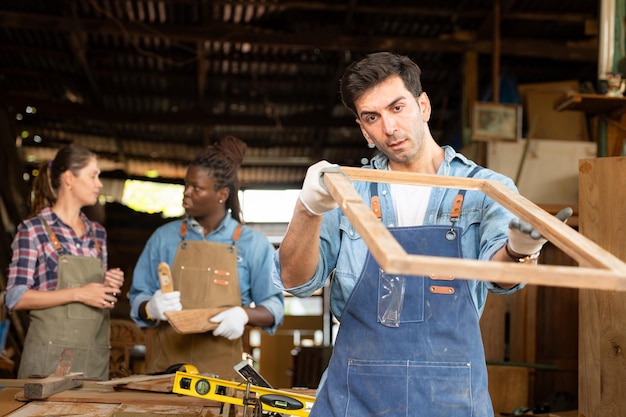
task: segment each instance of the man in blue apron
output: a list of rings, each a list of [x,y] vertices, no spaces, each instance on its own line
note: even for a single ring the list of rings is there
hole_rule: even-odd
[[[507,294],[518,290],[522,285],[502,284],[444,276],[402,276],[385,274],[369,252],[366,245],[320,182],[324,170],[331,169],[328,162],[322,161],[309,168],[287,233],[275,257],[275,284],[297,296],[308,296],[321,287],[330,275],[331,308],[340,323],[332,357],[319,389],[311,417],[375,416],[484,417],[493,415],[487,384],[487,373],[479,323],[488,292]],[[481,192],[394,184],[354,182],[355,189],[409,254],[534,263],[545,240],[532,229]],[[351,65],[342,78],[341,91],[344,104],[353,112],[366,140],[380,151],[365,168],[498,180],[515,191],[515,186],[510,179],[477,165],[448,146],[440,147],[433,138],[428,126],[431,110],[429,98],[422,90],[419,67],[409,58],[388,53],[374,53]],[[558,215],[564,220],[571,214],[570,210]]]

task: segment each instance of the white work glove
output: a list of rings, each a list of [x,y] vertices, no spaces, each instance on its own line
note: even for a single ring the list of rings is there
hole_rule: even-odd
[[[324,172],[340,172],[340,165],[332,164],[324,160],[322,160],[313,165],[308,168],[304,181],[302,189],[299,195],[299,199],[308,211],[313,214],[319,216],[338,207],[337,203],[329,193],[323,183],[322,177]]]
[[[247,324],[249,319],[247,314],[242,307],[234,307],[219,313],[211,318],[210,321],[214,323],[219,323],[218,327],[213,331],[213,335],[218,336],[222,336],[230,340],[234,340],[240,338],[243,334],[245,325]]]
[[[511,251],[521,255],[530,255],[539,252],[547,241],[544,237],[529,224],[524,222],[517,218],[515,218],[509,223],[508,236],[508,244]],[[565,223],[573,213],[572,208],[568,207],[563,209],[559,213],[555,214],[557,218]]]
[[[149,317],[154,320],[158,320],[167,321],[167,318],[164,313],[170,311],[178,311],[182,310],[182,305],[180,299],[180,291],[175,291],[164,293],[159,288],[153,295],[146,305],[146,311]]]

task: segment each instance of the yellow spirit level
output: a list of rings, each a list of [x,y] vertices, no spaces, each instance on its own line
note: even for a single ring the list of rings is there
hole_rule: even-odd
[[[316,397],[286,391],[267,388],[245,383],[223,380],[199,374],[192,369],[190,372],[177,371],[174,380],[173,392],[180,394],[196,397],[242,406],[252,406],[245,397],[241,398],[228,394],[234,390],[243,391],[245,395],[254,394],[254,398],[259,400],[263,411],[267,411],[301,417],[308,417]],[[186,365],[186,371],[194,367]]]

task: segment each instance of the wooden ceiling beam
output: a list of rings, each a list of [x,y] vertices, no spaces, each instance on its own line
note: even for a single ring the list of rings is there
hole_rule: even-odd
[[[346,51],[397,50],[406,53],[423,53],[427,52],[446,53],[464,53],[469,50],[490,55],[493,49],[492,40],[447,40],[427,38],[377,37],[338,36],[328,31],[320,33],[297,34],[263,30],[251,26],[214,22],[205,27],[198,27],[163,25],[158,26],[127,22],[123,31],[115,22],[99,19],[75,19],[56,16],[0,11],[0,27],[19,29],[31,27],[40,30],[55,30],[62,33],[79,31],[128,37],[161,37],[181,42],[224,41],[224,34],[228,34],[228,43],[241,43],[299,50],[310,50],[315,48],[328,51]],[[576,42],[505,38],[501,40],[501,49],[503,55],[589,62],[597,61],[597,42],[580,43]]]
[[[274,119],[262,116],[248,116],[216,115],[202,111],[183,111],[164,113],[151,113],[147,112],[137,113],[103,111],[90,106],[70,103],[60,103],[47,100],[14,94],[4,94],[0,96],[0,101],[19,109],[28,106],[35,106],[39,114],[47,113],[70,119],[89,120],[110,124],[115,123],[127,123],[163,125],[186,125],[209,126],[229,125],[242,126],[275,126],[276,122]],[[343,117],[339,118],[331,117],[324,111],[314,111],[288,116],[281,116],[281,127],[312,127],[316,128],[329,127],[354,127],[354,119],[350,117]]]

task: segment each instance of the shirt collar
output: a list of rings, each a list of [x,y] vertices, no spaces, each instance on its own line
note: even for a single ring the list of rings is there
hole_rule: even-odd
[[[44,207],[38,214],[43,217],[45,221],[49,224],[64,224],[59,216],[53,211],[51,207]],[[89,232],[91,229],[91,221],[88,217],[84,212],[80,211],[79,215],[85,224]]]
[[[196,233],[200,234],[201,236],[205,236],[204,227],[194,218],[190,216],[187,216],[187,220],[190,228]],[[229,214],[227,213],[222,220],[216,229],[209,233],[219,232],[225,229],[226,227]]]

